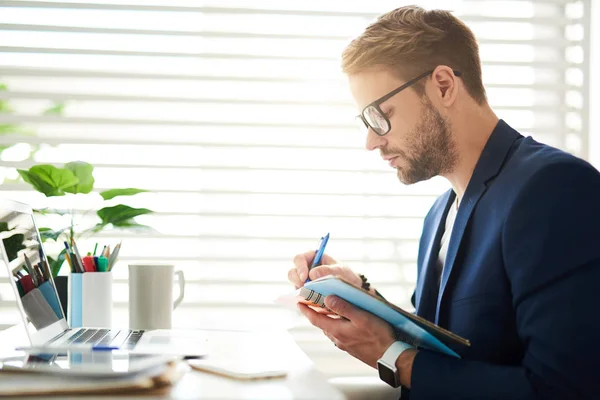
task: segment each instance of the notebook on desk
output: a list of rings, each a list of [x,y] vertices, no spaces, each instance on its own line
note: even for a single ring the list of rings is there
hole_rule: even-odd
[[[206,337],[192,331],[162,330],[145,331],[141,330],[113,329],[106,327],[70,328],[64,315],[61,306],[35,221],[32,209],[26,204],[0,199],[0,265],[0,269],[5,269],[8,273],[9,281],[15,293],[16,304],[24,323],[32,350],[46,349],[55,351],[71,349],[76,350],[115,349],[128,351],[135,354],[164,354],[197,357],[206,356]]]
[[[26,372],[10,369],[0,368],[0,397],[31,396],[86,395],[90,394],[109,395],[116,395],[151,391],[175,384],[187,370],[184,365],[176,362],[160,365],[135,373],[123,373],[115,376],[101,377],[88,376],[76,377],[65,375],[41,373],[34,370]],[[0,367],[3,367],[3,363],[0,359]]]

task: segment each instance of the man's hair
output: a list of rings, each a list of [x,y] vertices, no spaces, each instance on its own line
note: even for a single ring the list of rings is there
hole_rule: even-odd
[[[370,67],[379,66],[387,67],[400,78],[407,81],[440,65],[444,65],[462,73],[462,78],[467,91],[479,105],[486,102],[486,94],[482,82],[481,67],[477,42],[472,31],[461,21],[449,12],[442,10],[428,10],[415,6],[405,6],[379,16],[377,20],[366,28],[362,34],[353,40],[342,53],[342,68],[345,74],[352,75]],[[415,84],[414,88],[420,95],[424,93],[423,85]]]

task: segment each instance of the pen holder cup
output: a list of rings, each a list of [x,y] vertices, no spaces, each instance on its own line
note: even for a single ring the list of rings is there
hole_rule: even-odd
[[[111,327],[112,323],[112,272],[89,272],[85,273],[72,273],[69,280],[69,322],[71,327]]]

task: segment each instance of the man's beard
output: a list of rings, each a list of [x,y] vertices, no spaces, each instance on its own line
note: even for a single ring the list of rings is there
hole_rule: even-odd
[[[395,149],[386,149],[384,153],[397,153],[408,166],[397,168],[398,179],[407,186],[452,171],[456,165],[458,158],[457,148],[452,138],[450,124],[433,106],[427,97],[423,96],[422,104],[423,110],[421,119],[416,127],[407,134],[405,150]]]

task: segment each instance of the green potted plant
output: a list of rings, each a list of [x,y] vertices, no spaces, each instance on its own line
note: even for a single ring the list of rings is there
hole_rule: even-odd
[[[134,220],[139,216],[152,213],[152,210],[145,208],[136,208],[123,204],[113,204],[116,197],[131,196],[148,191],[134,188],[109,189],[98,193],[93,192],[95,181],[93,175],[94,168],[90,163],[80,161],[66,163],[62,168],[47,164],[36,165],[27,170],[17,170],[22,179],[29,184],[37,191],[48,197],[84,195],[89,196],[101,196],[102,204],[111,203],[95,211],[97,217],[96,222],[86,226],[80,222],[76,210],[60,208],[46,208],[35,210],[39,214],[60,216],[59,220],[62,225],[51,227],[38,227],[43,243],[50,240],[56,242],[55,246],[45,246],[49,265],[53,276],[57,282],[57,287],[62,286],[67,287],[66,282],[60,282],[64,277],[57,277],[62,267],[65,263],[65,248],[61,245],[65,241],[70,244],[73,239],[95,234],[108,228],[125,229],[150,229]],[[57,252],[53,255],[47,250],[52,247]],[[64,309],[67,303],[63,302]],[[70,200],[69,204],[75,203]]]

